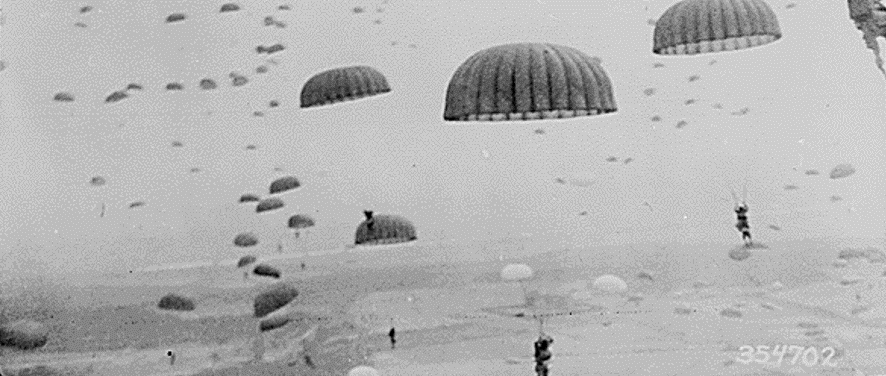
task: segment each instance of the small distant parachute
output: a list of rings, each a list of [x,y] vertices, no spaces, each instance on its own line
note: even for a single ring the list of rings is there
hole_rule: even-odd
[[[830,179],[838,179],[847,177],[854,174],[856,171],[854,167],[850,164],[839,164],[832,169],[829,175]]]
[[[283,5],[279,5],[278,8],[280,10],[289,10],[292,8],[287,4],[281,4]]]
[[[275,21],[274,17],[269,15],[265,17],[263,21],[265,26],[270,26],[274,25]],[[261,53],[261,51],[259,51],[257,52]]]
[[[289,284],[281,282],[275,284],[267,290],[256,296],[253,304],[254,312],[254,317],[259,318],[263,318],[274,312],[279,310],[289,304],[297,298],[299,294],[298,290]]]
[[[171,144],[172,147],[183,147],[183,143],[179,141],[173,141]]]
[[[379,372],[373,368],[368,366],[358,366],[353,368],[348,372],[347,376],[379,376]]]
[[[597,278],[593,283],[594,288],[605,292],[612,293],[624,293],[627,289],[627,285],[625,281],[618,277],[614,275],[604,275]]]
[[[108,103],[115,103],[120,101],[129,97],[129,93],[128,95],[125,91],[114,91],[106,97],[105,102]]]
[[[689,124],[684,120],[680,120],[676,125],[676,128],[681,129],[687,125]]]
[[[91,6],[87,5],[80,8],[80,13],[86,13],[92,10],[94,8]]]
[[[260,213],[277,209],[284,207],[285,203],[280,199],[275,197],[263,199],[256,205],[256,212]]]
[[[617,111],[612,85],[598,58],[593,58],[574,48],[548,43],[513,43],[488,48],[475,53],[457,68],[448,85],[443,116],[445,121],[501,121],[550,119],[600,115]]]
[[[809,169],[804,172],[806,176],[807,175],[819,175],[819,171],[814,169]]]
[[[234,3],[226,3],[222,5],[220,9],[220,13],[237,11],[240,10],[240,6]]]
[[[126,88],[126,90],[143,90],[143,86],[139,84],[135,83],[129,83]]]
[[[661,55],[690,55],[747,49],[771,43],[780,39],[782,35],[776,15],[764,0],[683,0],[667,9],[658,20],[655,27],[653,53]]]
[[[256,145],[253,145],[251,144],[244,147],[248,150],[255,150],[257,148]]]
[[[267,66],[263,65],[258,65],[260,66],[256,67],[256,73],[258,74],[262,74],[267,73],[269,69]]]
[[[309,216],[302,214],[295,214],[290,217],[288,221],[288,227],[295,231],[295,236],[298,237],[300,236],[300,230],[309,228],[315,226],[315,220]]]
[[[657,115],[654,116],[649,119],[653,122],[659,122],[663,119],[659,116]]]
[[[230,79],[231,77],[232,86],[237,87],[246,85],[249,81],[248,78],[242,75],[233,72],[229,74]]]
[[[655,94],[656,90],[655,88],[646,88],[648,89],[644,89],[644,94],[647,96],[651,96]]]
[[[354,245],[371,245],[401,243],[412,241],[417,239],[416,229],[412,223],[407,219],[397,215],[373,215],[373,211],[364,211],[366,219],[358,225],[355,235]]]
[[[257,245],[259,242],[258,238],[255,234],[248,232],[244,232],[246,233],[241,233],[235,236],[233,243],[237,246],[242,247],[249,247]]]
[[[700,76],[696,75],[693,75],[688,78],[688,82],[694,82],[700,79]]]
[[[137,201],[130,203],[129,206],[130,209],[140,207],[145,205],[145,202],[141,201]]]
[[[264,264],[257,264],[253,269],[253,273],[257,275],[269,277],[278,279],[282,276],[281,272],[277,269],[271,266]]]
[[[68,92],[59,92],[54,95],[53,99],[54,101],[63,102],[73,102],[74,100],[74,95]]]
[[[214,80],[207,78],[205,78],[200,80],[199,85],[201,89],[206,90],[212,90],[217,88],[217,84]]]
[[[183,296],[171,293],[162,297],[158,303],[157,307],[164,310],[187,311],[193,311],[196,307],[194,300]]]
[[[165,88],[170,91],[177,90],[182,90],[184,89],[183,84],[179,83],[173,83],[168,83]]]
[[[363,13],[365,12],[365,8],[358,6],[356,7],[354,7],[352,11],[355,14]]]
[[[239,200],[240,203],[253,202],[258,202],[262,199],[256,195],[252,194],[242,194]]]
[[[278,315],[280,316],[275,316],[264,319],[259,322],[259,330],[262,332],[273,330],[284,326],[292,320],[291,316],[285,315]]]
[[[245,255],[240,258],[237,263],[237,268],[241,268],[245,266],[247,266],[256,262],[257,260],[256,256],[250,255]]]
[[[618,161],[618,157],[612,156],[610,156],[606,158],[606,162],[616,162]]]
[[[170,23],[182,21],[186,19],[186,15],[183,13],[173,13],[166,17],[166,23]]]
[[[301,108],[317,107],[379,95],[390,92],[391,89],[384,75],[372,67],[366,66],[350,66],[331,69],[319,73],[310,78],[304,85],[301,92]]]
[[[104,177],[100,176],[95,176],[91,178],[90,183],[93,186],[102,186],[106,184],[106,180]]]
[[[508,282],[517,281],[521,281],[530,280],[534,274],[532,268],[525,264],[508,264],[501,270],[500,275],[501,279]]]
[[[269,103],[269,107],[274,108],[279,106],[279,101],[275,100],[271,100]]]
[[[287,176],[276,179],[272,182],[269,189],[270,194],[274,194],[283,192],[295,189],[301,187],[300,181],[296,177],[292,176]]]
[[[285,48],[282,44],[278,43],[273,45],[266,47],[262,45],[257,46],[256,48],[256,52],[260,54],[263,53],[271,54],[285,50]]]

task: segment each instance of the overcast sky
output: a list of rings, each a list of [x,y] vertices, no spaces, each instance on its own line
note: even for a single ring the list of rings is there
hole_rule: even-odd
[[[800,1],[790,10],[786,1],[767,1],[777,14],[784,37],[771,45],[740,52],[664,58],[651,53],[653,27],[648,24],[673,3],[669,1],[352,1],[295,1],[289,11],[276,10],[280,2],[244,2],[242,11],[219,14],[221,2],[113,1],[5,1],[0,57],[7,67],[0,74],[2,133],[0,252],[5,271],[51,273],[94,267],[123,269],[166,263],[235,258],[241,253],[230,244],[238,231],[256,231],[263,240],[261,251],[272,252],[280,238],[293,248],[334,248],[351,242],[363,209],[403,215],[415,222],[421,239],[475,239],[522,234],[566,239],[576,245],[627,243],[738,244],[730,191],[747,187],[752,229],[762,241],[787,241],[820,237],[884,238],[884,123],[886,84],[841,1]],[[446,87],[454,70],[470,55],[485,48],[512,42],[547,42],[571,46],[599,58],[612,81],[619,110],[611,115],[554,121],[487,123],[443,122],[442,116]],[[356,64],[373,66],[388,77],[391,94],[309,110],[299,109],[299,94],[304,81],[324,69]],[[284,196],[287,208],[262,217],[236,202],[242,193],[266,194],[271,179],[292,174],[302,180],[304,188]],[[297,244],[285,229],[285,219],[293,213],[309,213],[319,220],[317,228]],[[133,82],[145,87],[119,103],[105,104],[103,98]],[[831,167],[850,162],[858,173],[839,181],[827,178]],[[287,46],[270,64],[254,47],[276,43]],[[214,78],[220,86],[211,92],[197,89],[200,78]],[[233,88],[229,76],[232,71],[249,77],[248,85]],[[62,104],[51,99],[59,91],[72,92],[76,101]],[[174,11],[187,14],[187,20],[169,25],[163,20]],[[263,26],[267,14],[288,25],[284,28]],[[107,178],[107,185],[96,188],[88,183],[96,174]],[[163,90],[168,82],[183,82],[181,93]],[[145,201],[143,208],[127,209],[132,201]],[[256,66],[267,64],[269,73],[257,75]],[[78,10],[86,3],[94,8],[84,15]],[[821,175],[806,176],[807,169],[821,170]],[[731,115],[747,107],[747,115]],[[282,105],[269,109],[271,99]]]

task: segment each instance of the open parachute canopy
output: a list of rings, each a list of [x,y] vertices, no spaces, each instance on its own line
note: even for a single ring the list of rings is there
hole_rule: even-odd
[[[318,73],[309,79],[304,85],[301,92],[301,108],[329,105],[340,102],[355,100],[366,97],[389,93],[391,89],[384,75],[372,67],[364,66],[352,66],[332,69]]]
[[[239,234],[235,236],[234,243],[236,246],[243,247],[249,247],[257,245],[259,242],[258,237],[254,234],[250,232],[245,232]]]
[[[299,294],[298,290],[290,284],[284,282],[280,282],[273,285],[255,297],[253,306],[254,310],[254,317],[259,318],[263,318],[272,313],[282,308],[292,302]]]
[[[247,193],[247,194],[242,194],[239,200],[240,203],[257,202],[258,202],[262,199],[256,195]]]
[[[366,219],[358,225],[355,236],[355,245],[369,245],[401,243],[412,241],[417,239],[416,230],[413,224],[405,218],[397,215],[373,215],[373,211],[364,211]]]
[[[604,275],[597,278],[593,283],[594,288],[603,291],[611,293],[621,293],[627,290],[627,285],[625,281],[619,277],[612,275]]]
[[[548,43],[516,43],[496,46],[479,51],[467,59],[454,73],[449,83],[445,99],[444,121],[493,121],[550,119],[598,115],[617,111],[610,79],[602,67],[598,58],[593,58],[574,48]]]
[[[358,366],[353,368],[348,372],[347,376],[377,376],[379,375],[378,371],[371,367],[367,366]]]
[[[519,281],[528,280],[533,277],[533,270],[528,265],[524,264],[508,264],[501,270],[500,275],[501,279],[505,281]]]
[[[771,43],[781,38],[782,35],[776,15],[764,0],[684,0],[671,6],[657,21],[655,27],[653,53],[661,55],[689,55],[746,49]]]
[[[266,264],[257,264],[253,269],[253,274],[261,276],[269,277],[277,279],[281,278],[282,274],[278,269]]]
[[[256,212],[259,213],[278,209],[284,207],[285,203],[280,199],[276,197],[269,197],[271,198],[266,198],[259,201],[256,207]]]
[[[237,268],[241,268],[245,266],[247,266],[256,262],[258,258],[252,255],[244,255],[238,260],[237,264]]]
[[[296,177],[292,176],[285,176],[275,180],[270,184],[269,191],[270,194],[274,194],[283,192],[295,189],[300,187],[301,185],[300,181]]]
[[[299,229],[313,227],[315,223],[314,219],[309,216],[302,214],[295,214],[290,217],[288,221],[288,227],[294,229]]]

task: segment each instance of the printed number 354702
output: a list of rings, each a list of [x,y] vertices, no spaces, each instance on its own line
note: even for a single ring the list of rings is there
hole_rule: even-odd
[[[785,360],[785,355],[790,355],[790,364],[797,364],[797,361],[802,359],[803,364],[808,367],[812,367],[818,365],[829,367],[837,367],[837,364],[830,361],[837,352],[834,348],[829,346],[822,349],[820,357],[817,348],[813,346],[806,348],[796,345],[777,345],[770,349],[770,346],[762,345],[756,347],[745,345],[739,348],[740,354],[736,361],[745,364],[756,363],[780,366]]]

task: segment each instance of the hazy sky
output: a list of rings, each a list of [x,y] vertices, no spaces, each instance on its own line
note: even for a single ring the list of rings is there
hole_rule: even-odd
[[[784,38],[770,45],[740,52],[664,58],[651,53],[653,27],[647,24],[671,5],[672,1],[352,1],[293,1],[290,11],[277,11],[278,2],[244,3],[241,12],[218,14],[222,2],[112,1],[5,1],[0,57],[7,67],[0,73],[3,189],[0,249],[5,271],[51,273],[87,267],[128,268],[175,262],[236,258],[241,253],[230,244],[237,231],[257,231],[268,253],[282,236],[293,248],[332,248],[351,242],[363,209],[404,215],[416,223],[421,238],[473,239],[522,234],[567,238],[575,244],[634,243],[737,244],[730,190],[747,186],[752,229],[760,240],[795,240],[818,236],[884,238],[885,182],[884,123],[886,84],[841,2],[802,2],[786,10],[787,1],[767,1],[778,15]],[[553,121],[492,123],[448,123],[441,120],[446,87],[454,70],[473,53],[495,45],[523,41],[561,43],[600,58],[614,85],[619,111],[612,115]],[[330,68],[356,64],[373,66],[387,76],[393,92],[369,99],[307,110],[298,108],[300,88],[311,75]],[[283,174],[293,174],[305,183],[302,190],[284,196],[288,208],[262,217],[235,202],[242,193],[266,194],[270,181]],[[313,214],[319,226],[299,243],[290,242],[284,219],[296,212]],[[146,87],[120,103],[106,105],[103,98],[133,82]],[[852,163],[859,172],[843,180],[827,179],[828,170],[840,163]],[[272,65],[254,47],[276,43],[287,46]],[[248,85],[233,88],[227,75],[233,71],[250,78]],[[220,84],[214,92],[196,89],[201,78],[212,78]],[[189,19],[170,25],[163,21],[172,12],[184,12]],[[266,14],[286,23],[287,28],[263,27]],[[72,92],[74,103],[53,102],[54,93]],[[107,177],[106,187],[88,185],[92,175]],[[165,92],[168,82],[183,82],[185,91]],[[556,179],[593,183],[585,187],[557,184]],[[130,211],[127,204],[140,199],[147,205]],[[260,64],[269,65],[269,73],[255,74]],[[78,8],[88,3],[94,10],[82,15]],[[822,175],[806,176],[806,169],[818,169]],[[102,202],[108,207],[106,217],[99,218]],[[744,117],[729,114],[748,107]],[[174,139],[185,147],[171,148]]]

